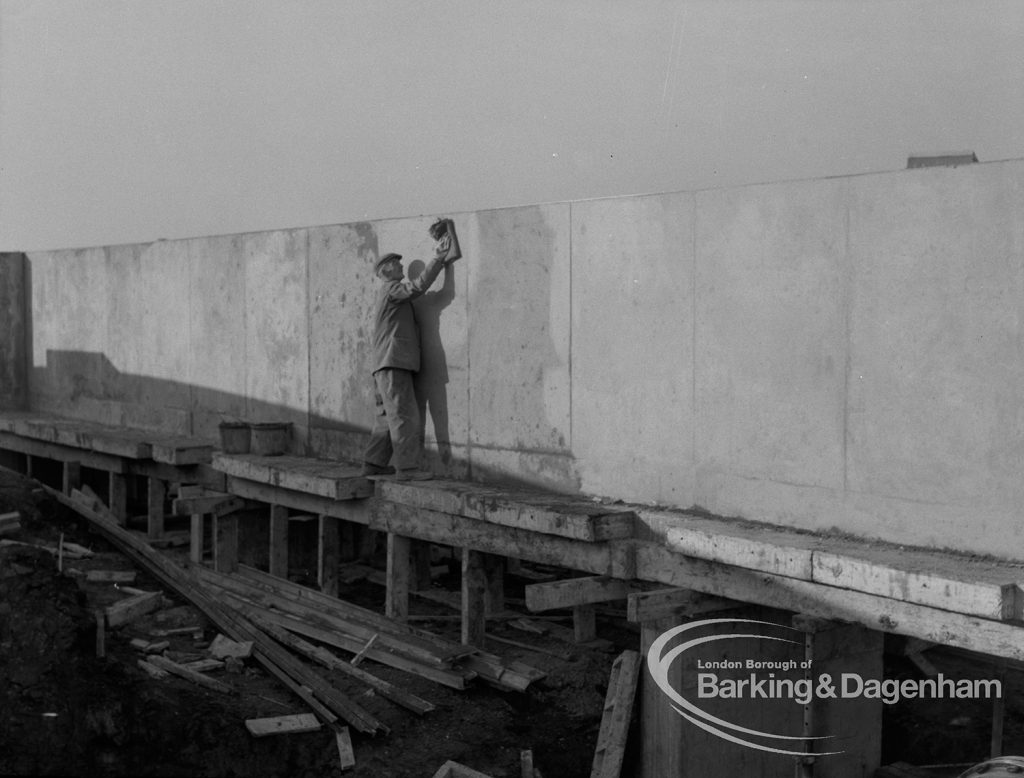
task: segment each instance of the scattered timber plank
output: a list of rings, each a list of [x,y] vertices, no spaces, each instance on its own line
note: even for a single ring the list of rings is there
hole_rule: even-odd
[[[444,763],[431,778],[491,778],[483,773],[456,762],[449,760]]]
[[[20,528],[21,513],[16,511],[0,514],[0,530],[6,527],[16,526]]]
[[[568,579],[546,583],[529,584],[525,588],[526,607],[531,611],[544,611],[623,599],[643,587],[638,583],[601,576],[589,576]]]
[[[500,525],[461,516],[382,501],[378,501],[373,507],[369,527],[418,539],[510,557],[515,557],[618,578],[631,579],[636,577],[632,541],[626,540],[612,540],[600,543],[542,534],[534,531]]]
[[[612,666],[591,774],[591,778],[620,778],[641,664],[639,652],[627,650],[618,656]]]
[[[674,586],[690,588],[719,596],[835,620],[855,623],[876,630],[915,637],[1009,659],[1024,660],[1024,628],[1009,622],[991,620],[865,593],[782,576],[742,569],[685,556],[654,542],[635,541],[637,577]]]
[[[325,649],[313,645],[282,628],[257,619],[257,623],[266,631],[281,643],[331,669],[341,671],[365,683],[382,696],[417,714],[421,715],[434,710],[434,705],[341,659]]]
[[[237,577],[224,575],[208,569],[199,569],[200,577],[219,592],[228,593],[252,606],[266,608],[272,607],[280,611],[307,620],[314,625],[335,629],[351,638],[361,647],[376,634],[379,642],[376,647],[404,655],[415,661],[440,667],[448,665],[457,657],[470,653],[473,649],[440,647],[408,633],[403,633],[396,629],[380,629],[379,623],[368,623],[357,616],[336,613],[337,609],[325,611],[317,605],[296,600],[289,596],[249,583]]]
[[[685,588],[669,588],[650,592],[632,593],[627,596],[627,619],[631,622],[645,622],[673,616],[690,616],[740,607],[743,603]]]
[[[96,569],[87,571],[85,581],[92,582],[125,583],[129,584],[134,582],[137,576],[136,571],[113,570],[99,570]]]
[[[169,677],[170,673],[158,667],[147,660],[139,659],[137,662],[137,666],[142,669],[153,678],[160,679],[164,679]]]
[[[245,721],[246,729],[255,737],[262,737],[280,734],[295,734],[316,731],[322,727],[320,721],[312,713],[303,713],[274,717],[251,719]]]
[[[50,546],[45,544],[11,540],[12,539],[4,539],[0,541],[0,548],[17,546],[35,548],[43,550],[55,556],[59,555],[68,559],[78,559],[89,558],[93,556],[92,552],[76,544],[66,542],[59,546]]]
[[[533,764],[533,752],[529,749],[521,750],[520,755],[521,778],[535,778],[535,774]]]
[[[352,768],[356,765],[356,761],[349,731],[347,727],[337,727],[335,731],[336,741],[339,757],[340,768],[343,772]]]
[[[382,479],[377,482],[377,494],[385,500],[407,506],[467,517],[505,526],[589,542],[633,537],[636,514],[632,511],[610,508],[584,499],[534,491],[501,489],[475,484],[437,479],[426,482],[401,482]]]
[[[214,670],[224,669],[225,664],[222,660],[209,659],[201,659],[189,662],[181,663],[183,667],[201,673],[205,673]]]
[[[363,642],[344,635],[333,628],[328,628],[312,623],[307,619],[295,617],[249,604],[230,593],[224,593],[222,597],[250,619],[282,627],[292,632],[350,652],[354,654],[363,646]],[[465,689],[467,683],[477,675],[470,671],[426,665],[384,648],[374,648],[366,655],[369,659],[422,677],[457,690]]]
[[[160,669],[217,692],[225,694],[235,694],[236,690],[228,685],[210,678],[203,674],[190,669],[163,656],[153,655],[146,660]]]
[[[107,607],[105,612],[107,624],[112,628],[124,625],[137,618],[160,608],[162,601],[162,594],[158,592],[147,592],[135,595]]]
[[[370,496],[374,493],[373,483],[361,476],[359,467],[348,463],[293,456],[262,456],[250,454],[230,455],[218,452],[213,455],[212,466],[226,475],[337,500],[349,500]]]
[[[346,697],[259,630],[241,614],[223,605],[206,594],[192,567],[182,567],[161,555],[118,525],[115,516],[103,506],[103,512],[91,510],[60,492],[43,486],[52,497],[75,510],[94,525],[112,542],[134,561],[150,570],[153,574],[193,604],[233,639],[241,641],[252,639],[256,645],[255,657],[266,670],[279,680],[301,699],[327,724],[334,724],[341,716],[362,732],[373,734],[388,728]]]
[[[436,646],[444,653],[452,657],[462,671],[469,673],[468,678],[476,677],[498,687],[520,691],[526,690],[530,683],[545,678],[546,674],[521,662],[505,662],[500,658],[473,647],[465,647],[445,640],[426,630],[392,621],[375,612],[342,601],[310,588],[277,578],[249,566],[239,565],[238,577],[276,589],[295,600],[315,604],[323,613],[336,610],[339,614],[352,616],[369,625],[374,625],[382,631],[415,636]],[[473,652],[466,655],[467,649]]]

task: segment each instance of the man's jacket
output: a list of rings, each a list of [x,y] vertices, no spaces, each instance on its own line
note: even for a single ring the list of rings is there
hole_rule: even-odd
[[[374,316],[373,353],[373,372],[386,368],[397,368],[417,372],[420,368],[420,335],[411,301],[422,294],[428,289],[444,266],[442,259],[434,259],[426,267],[423,273],[414,281],[403,280],[385,281],[378,295]]]

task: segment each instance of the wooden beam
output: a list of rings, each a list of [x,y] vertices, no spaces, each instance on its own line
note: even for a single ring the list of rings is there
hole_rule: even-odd
[[[404,482],[382,479],[377,482],[377,495],[385,500],[413,508],[424,509],[482,520],[492,524],[590,542],[633,537],[636,515],[633,511],[611,508],[585,500],[546,492],[509,489],[437,479],[421,482]]]
[[[628,650],[618,656],[612,666],[591,774],[591,778],[620,778],[641,665],[641,658],[639,652]]]
[[[479,552],[469,548],[462,548],[462,580],[461,584],[462,606],[461,640],[464,645],[484,646],[486,630],[486,610],[485,606],[486,576],[483,555]]]
[[[279,486],[260,483],[228,475],[225,490],[241,497],[257,501],[282,505],[297,510],[319,515],[326,515],[365,525],[369,522],[370,508],[368,504],[372,499],[357,499],[341,501],[284,488]]]
[[[331,596],[337,596],[339,591],[340,533],[339,520],[325,515],[320,515],[318,521],[317,560],[317,580],[321,591]]]
[[[637,592],[627,595],[627,619],[632,622],[643,622],[675,616],[689,616],[741,607],[743,603],[723,598],[686,588],[672,588],[646,592]]]
[[[543,611],[617,600],[626,598],[629,594],[636,591],[638,587],[627,581],[601,576],[589,576],[544,583],[533,584],[525,586],[525,598],[527,608],[532,611]]]
[[[342,501],[372,496],[374,492],[373,483],[360,475],[359,467],[348,463],[287,455],[280,456],[234,455],[215,453],[212,462],[214,468],[228,475],[259,483],[268,484],[295,491]]]
[[[409,616],[409,599],[411,575],[411,542],[408,538],[388,532],[387,539],[387,556],[385,616],[402,622]]]
[[[12,433],[0,432],[0,448],[25,454],[29,457],[39,457],[64,462],[70,461],[79,463],[84,466],[109,472],[126,472],[126,462],[120,457],[79,448],[41,441],[23,437]]]
[[[859,624],[874,630],[912,636],[996,656],[1024,660],[1024,628],[1008,622],[990,620],[826,585],[699,560],[675,553],[658,543],[637,541],[635,545],[638,577],[674,586],[690,588],[719,596],[820,617]]]
[[[180,496],[173,501],[173,511],[175,515],[210,514],[220,515],[243,509],[248,506],[246,501],[233,495],[222,492],[207,492],[201,495],[191,496]]]
[[[203,674],[187,668],[163,656],[157,655],[150,655],[146,661],[162,670],[179,676],[199,685],[224,694],[235,694],[237,690],[226,684],[215,680]]]
[[[475,519],[385,502],[376,501],[370,519],[370,527],[436,543],[463,548],[468,547],[476,550],[620,578],[633,578],[635,570],[632,541],[611,541],[597,543],[575,540],[492,524]]]
[[[447,760],[431,778],[491,778],[488,775],[451,760]]]
[[[826,541],[817,536],[800,536],[783,528],[752,529],[736,522],[692,517],[676,517],[675,521],[685,521],[687,525],[666,529],[666,545],[672,550],[691,557],[882,596],[986,618],[1011,620],[1024,618],[1024,597],[1021,593],[1019,570],[1010,565],[985,563],[973,564],[967,559],[939,551],[911,549],[844,539]]]
[[[147,528],[149,538],[153,539],[162,537],[164,532],[164,506],[167,491],[165,482],[155,478],[147,478]]]
[[[285,506],[274,504],[269,507],[269,573],[287,579],[289,558],[289,537],[288,510]]]

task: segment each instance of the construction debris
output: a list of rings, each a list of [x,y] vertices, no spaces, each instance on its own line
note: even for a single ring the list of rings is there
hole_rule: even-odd
[[[279,734],[295,734],[316,731],[321,728],[321,724],[314,714],[309,713],[245,720],[245,726],[254,737],[262,737]]]
[[[108,627],[114,628],[124,625],[137,618],[160,608],[163,595],[159,592],[144,592],[115,603],[105,610]]]
[[[88,570],[85,579],[88,582],[104,582],[130,584],[135,582],[136,576],[136,571],[108,570]]]
[[[340,716],[362,732],[369,734],[387,730],[386,726],[350,700],[321,676],[303,664],[240,613],[210,596],[201,585],[193,568],[184,568],[154,550],[142,539],[118,525],[112,513],[102,505],[92,508],[54,489],[46,488],[52,496],[87,519],[130,558],[194,605],[231,638],[240,642],[253,641],[255,659],[306,703],[325,723],[334,724]]]
[[[461,764],[448,760],[431,778],[490,778],[490,776]]]
[[[252,655],[253,645],[253,641],[238,642],[232,640],[221,634],[218,634],[211,643],[208,650],[212,658],[225,659],[229,657],[240,659],[248,658]]]
[[[21,517],[19,512],[15,511],[0,515],[0,535],[13,534],[21,530],[21,526],[20,519]]]
[[[356,763],[350,735],[349,731],[347,727],[337,727],[335,732],[341,770],[345,771],[354,767]]]
[[[215,691],[226,694],[234,694],[235,690],[229,686],[188,668],[163,656],[153,655],[147,661],[158,668]]]

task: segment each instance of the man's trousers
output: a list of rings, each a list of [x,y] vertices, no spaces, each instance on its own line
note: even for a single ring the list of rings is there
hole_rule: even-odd
[[[394,453],[396,468],[401,470],[418,468],[421,453],[419,413],[414,390],[412,371],[400,369],[385,368],[374,372],[376,413],[370,440],[364,454],[364,462],[382,467],[387,466]]]

